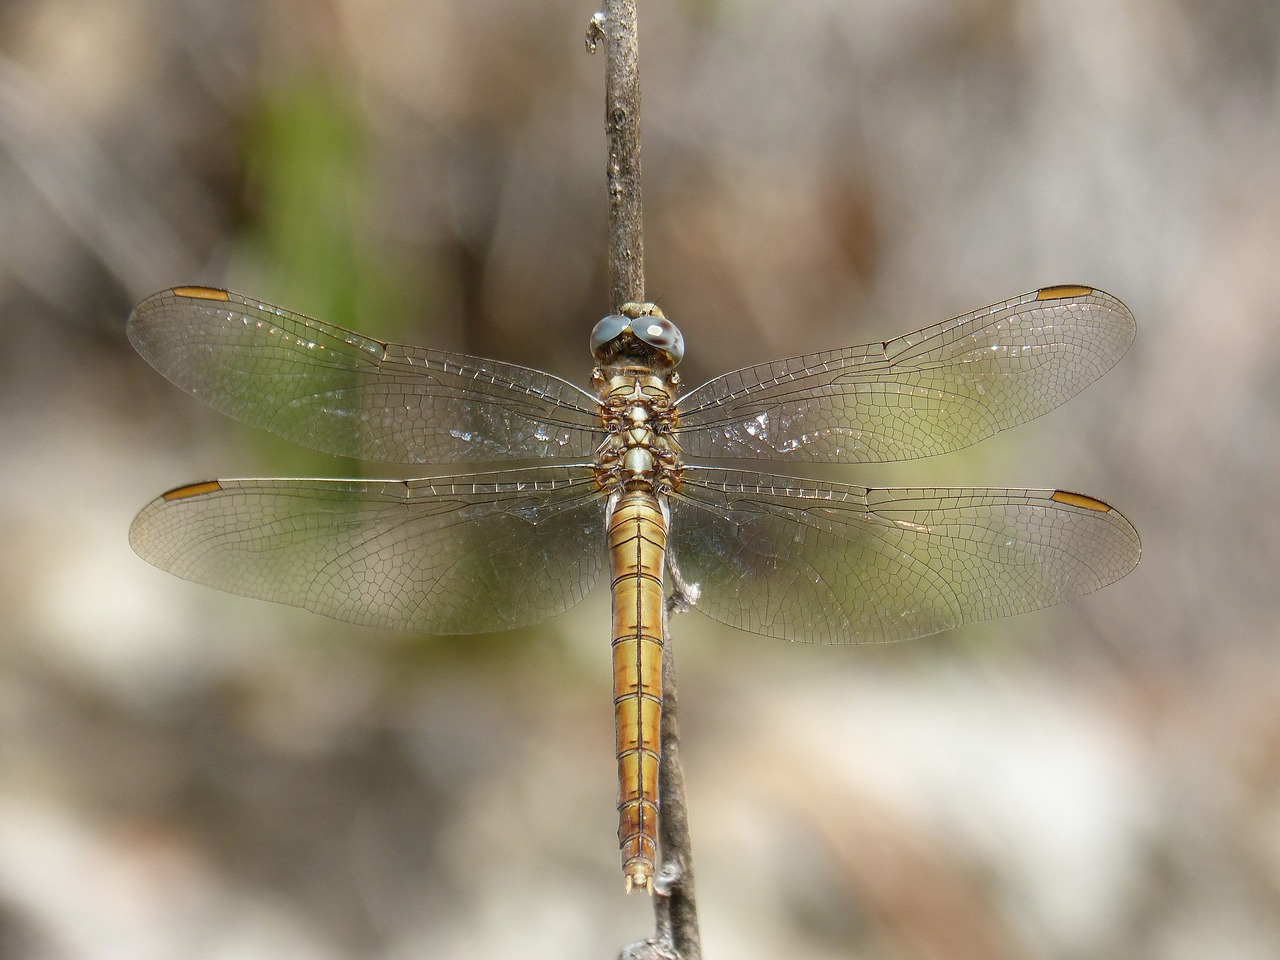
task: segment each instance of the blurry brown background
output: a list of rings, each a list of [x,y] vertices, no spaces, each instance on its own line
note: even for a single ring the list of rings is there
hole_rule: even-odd
[[[677,623],[687,775],[708,957],[1269,959],[1280,955],[1280,445],[1280,6],[1272,0],[691,0],[641,4],[649,293],[679,322],[689,343],[686,381],[777,356],[885,338],[1047,283],[1092,283],[1124,298],[1139,319],[1138,344],[1111,374],[1061,410],[962,454],[913,464],[834,472],[853,481],[1062,486],[1113,501],[1142,531],[1145,559],[1124,582],[1066,607],[886,649],[793,646],[736,633],[691,614]],[[582,51],[591,5],[560,0],[8,0],[0,19],[0,958],[601,958],[652,930],[647,897],[624,898],[617,863],[605,595],[542,628],[492,637],[429,639],[371,632],[185,584],[138,561],[125,542],[131,515],[160,490],[210,476],[347,473],[360,468],[282,446],[214,415],[166,383],[130,351],[122,330],[132,302],[178,282],[226,285],[378,336],[489,355],[586,381],[588,330],[604,309],[603,59]]]

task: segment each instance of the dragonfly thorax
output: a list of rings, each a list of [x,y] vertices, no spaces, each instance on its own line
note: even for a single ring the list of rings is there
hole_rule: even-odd
[[[623,372],[608,376],[598,369],[595,378],[601,393],[601,417],[607,436],[596,451],[595,464],[597,479],[605,487],[642,488],[665,493],[677,484],[681,467],[679,449],[672,434],[675,418],[672,376],[666,379],[651,373]]]

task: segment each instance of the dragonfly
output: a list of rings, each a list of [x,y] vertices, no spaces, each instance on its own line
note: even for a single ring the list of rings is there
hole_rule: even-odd
[[[627,304],[593,329],[591,390],[527,366],[379,340],[225,290],[201,286],[175,287],[146,298],[129,317],[128,335],[137,352],[170,381],[223,414],[328,454],[420,468],[477,463],[483,470],[411,479],[219,479],[181,485],[148,503],[130,527],[131,545],[145,560],[180,577],[236,594],[289,604],[356,624],[440,634],[491,632],[542,622],[576,605],[609,569],[620,849],[626,888],[652,891],[657,844],[663,604],[676,589],[702,613],[741,630],[788,640],[839,643],[896,641],[1041,608],[1090,593],[1127,575],[1141,556],[1138,532],[1115,508],[1090,496],[1058,489],[876,488],[762,472],[758,462],[858,464],[929,457],[962,448],[1052,410],[1113,367],[1135,338],[1135,318],[1120,300],[1091,286],[1048,286],[893,339],[748,366],[685,391],[675,369],[685,353],[682,333],[654,304]]]

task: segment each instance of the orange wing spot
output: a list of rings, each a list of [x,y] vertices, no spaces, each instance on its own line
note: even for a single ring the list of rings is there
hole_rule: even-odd
[[[1037,291],[1037,300],[1052,300],[1086,296],[1094,293],[1094,288],[1081,285],[1058,285],[1042,288]]]
[[[175,296],[188,298],[210,300],[225,301],[229,300],[229,292],[221,289],[199,286],[174,287],[171,291]]]
[[[183,500],[221,491],[222,487],[216,479],[187,485],[174,489],[162,494],[162,499],[166,501]]]
[[[1051,499],[1056,502],[1104,513],[1112,511],[1111,506],[1099,500],[1083,495],[1061,490],[1057,490],[1052,494]]]

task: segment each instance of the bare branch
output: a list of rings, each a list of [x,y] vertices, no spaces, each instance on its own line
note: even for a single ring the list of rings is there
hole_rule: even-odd
[[[607,47],[606,82],[606,120],[608,155],[610,309],[619,313],[625,303],[644,303],[642,208],[640,145],[640,87],[636,0],[605,0],[605,10],[594,15],[586,32],[586,49],[593,54],[603,39]],[[620,953],[621,960],[702,960],[693,883],[692,853],[680,752],[675,671],[670,616],[688,607],[695,595],[671,564],[673,592],[663,610],[663,703],[659,773],[659,862],[653,890],[657,937],[629,945]]]
[[[661,755],[659,779],[659,846],[661,859],[655,880],[655,912],[658,917],[658,936],[673,946],[675,954],[683,960],[702,960],[694,885],[692,850],[680,749],[673,643],[669,628],[669,614],[675,606],[670,604],[664,614],[663,687],[663,712],[661,722]]]
[[[644,303],[642,208],[640,142],[640,86],[636,21],[636,0],[606,0],[605,10],[593,17],[587,33],[587,50],[593,53],[600,39],[606,40],[606,129],[608,141],[608,157],[610,310],[618,313],[625,302]]]
[[[678,589],[664,609],[663,688],[663,711],[661,723],[661,756],[659,778],[659,840],[660,860],[654,885],[655,937],[627,945],[619,955],[619,960],[701,960],[702,955],[694,889],[691,840],[685,799],[683,771],[681,762],[673,647],[669,627],[670,614],[687,608],[687,601]]]

